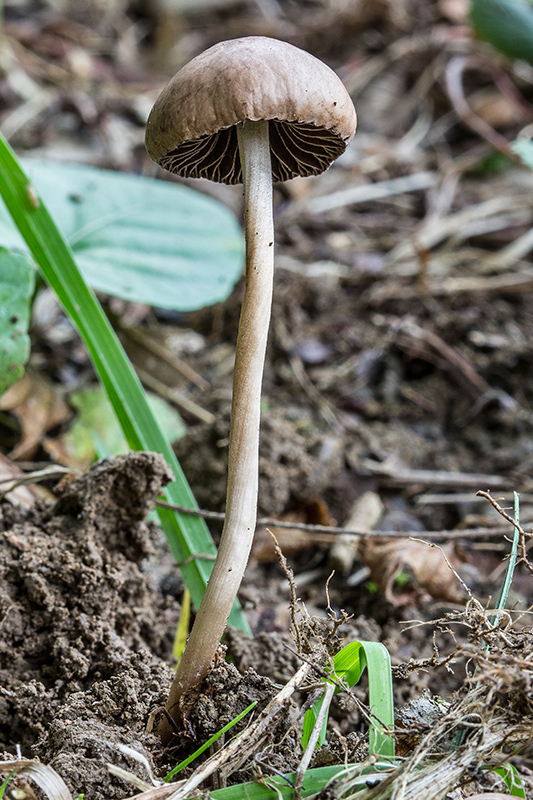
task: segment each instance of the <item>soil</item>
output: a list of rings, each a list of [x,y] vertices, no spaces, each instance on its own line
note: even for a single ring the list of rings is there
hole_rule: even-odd
[[[53,767],[64,779],[74,795],[82,793],[95,798],[122,798],[131,793],[131,783],[109,771],[109,763],[145,780],[166,774],[170,768],[255,701],[260,711],[300,664],[292,637],[264,614],[260,619],[263,629],[251,640],[232,628],[225,635],[231,663],[224,660],[224,649],[204,682],[188,697],[185,727],[166,751],[151,730],[170,688],[172,637],[180,607],[174,598],[162,590],[176,574],[158,528],[144,519],[171,475],[162,457],[147,453],[133,453],[98,463],[87,474],[65,478],[56,488],[57,500],[51,505],[40,502],[24,512],[4,500],[1,505],[0,555],[2,640],[0,654],[1,706],[0,747],[10,753],[18,747]],[[347,639],[383,640],[397,663],[431,656],[434,642],[446,651],[445,636],[432,640],[421,627],[401,635],[390,607],[381,626],[365,615],[348,621],[340,630]],[[316,756],[315,766],[337,763],[339,758],[360,758],[365,726],[353,699],[341,695],[333,701],[330,720],[335,735]],[[272,732],[268,767],[290,771],[298,765],[297,706]],[[410,713],[416,712],[431,681],[430,674],[405,671],[395,688],[397,707],[416,698],[415,712],[405,707],[399,719],[405,729]],[[308,623],[307,635],[318,636],[332,626],[322,617]],[[437,680],[439,692],[450,694],[455,683]],[[354,691],[355,700],[366,701],[365,680]],[[234,782],[252,777],[249,766],[233,775]],[[262,575],[268,605],[274,582]],[[254,578],[253,568],[244,587],[244,596]],[[425,725],[431,717],[425,710]]]
[[[155,174],[143,148],[145,116],[163,81],[193,55],[221,39],[251,34],[275,36],[310,50],[340,72],[356,102],[361,126],[349,152],[322,177],[276,186],[276,284],[263,391],[259,514],[286,521],[418,535],[425,543],[387,538],[335,551],[331,539],[314,531],[275,531],[294,572],[298,595],[319,630],[333,613],[351,615],[340,636],[384,642],[392,656],[396,708],[423,698],[425,724],[436,725],[434,696],[450,702],[467,675],[467,656],[437,668],[434,663],[478,633],[468,613],[457,622],[472,592],[483,606],[495,604],[509,551],[510,529],[478,490],[490,490],[509,510],[515,489],[521,494],[521,521],[528,532],[533,521],[533,316],[530,247],[509,254],[533,226],[533,172],[500,153],[462,118],[449,88],[450,65],[471,57],[460,88],[482,119],[510,143],[532,124],[532,68],[505,61],[470,34],[465,3],[423,0],[340,2],[272,0],[188,4],[189,10],[171,11],[171,3],[122,2],[48,3],[5,0],[5,32],[12,51],[0,60],[1,126],[19,153],[78,161],[133,173]],[[170,473],[159,455],[138,453],[99,463],[86,473],[48,484],[51,500],[20,507],[12,494],[0,501],[0,750],[39,758],[63,776],[74,798],[121,800],[139,790],[107,769],[109,762],[150,782],[149,769],[160,778],[255,700],[260,711],[300,665],[290,636],[290,585],[264,529],[260,529],[239,597],[254,633],[253,640],[230,628],[214,669],[192,696],[186,725],[168,752],[151,731],[172,680],[172,645],[184,587],[165,540],[149,514]],[[188,430],[175,449],[201,508],[222,513],[224,506],[233,355],[243,289],[242,280],[224,304],[186,314],[100,297],[136,367],[200,406],[211,422],[180,406]],[[73,417],[63,397],[96,381],[89,357],[49,289],[40,285],[35,303],[29,376],[37,374],[64,406],[36,435],[22,466],[30,470],[61,458],[60,442]],[[338,763],[364,753],[367,722],[352,699],[340,694],[333,702],[327,740],[315,763]],[[363,188],[429,172],[436,180],[427,188],[312,212],[312,202],[355,186]],[[531,626],[526,610],[533,605],[533,579],[524,562],[516,570],[507,604],[517,618],[506,656],[530,652]],[[270,766],[287,773],[298,764],[297,729],[309,695],[300,693],[269,741]],[[34,424],[42,409],[42,384],[26,406],[0,412],[0,454],[16,456],[27,419]],[[198,184],[193,185],[242,212],[241,188]],[[514,760],[533,793],[531,748]],[[144,353],[127,333],[134,327],[158,346]],[[231,781],[250,779],[269,766],[247,763]],[[203,379],[197,383],[175,367],[178,356]],[[416,714],[409,705],[397,720],[406,729]],[[355,700],[367,701],[365,679],[354,689]],[[440,532],[439,550],[430,549],[428,532]],[[427,659],[424,670],[413,670],[412,662]],[[209,522],[216,540],[221,524]],[[146,758],[142,764],[124,746]]]
[[[144,755],[156,775],[169,770],[169,760],[155,734],[148,733],[150,716],[159,712],[166,700],[173,674],[171,669],[172,635],[180,608],[173,598],[161,592],[148,557],[164,550],[158,529],[144,518],[171,475],[162,457],[154,454],[136,453],[100,463],[83,476],[65,480],[57,489],[59,499],[51,506],[39,505],[24,513],[3,502],[0,552],[2,641],[0,657],[1,705],[0,749],[11,749],[19,745],[25,754],[34,754],[58,771],[75,794],[82,792],[96,798],[120,798],[127,794],[127,783],[109,774],[107,763],[132,771],[147,780],[146,768],[119,747],[124,745]],[[220,659],[191,703],[187,719],[187,733],[173,743],[171,766],[181,751],[210,737],[254,701],[263,704],[275,693],[271,679],[260,677],[241,655],[241,671]],[[276,672],[275,647],[267,645],[270,672]]]
[[[4,502],[2,506],[0,550],[2,639],[1,644],[1,741],[4,749],[20,745],[26,755],[39,740],[38,753],[47,763],[57,763],[61,774],[73,776],[72,789],[77,792],[88,790],[86,774],[94,771],[106,777],[105,761],[125,760],[116,750],[115,741],[130,741],[133,730],[143,751],[148,755],[143,734],[148,713],[163,702],[172,673],[163,660],[171,647],[171,625],[179,613],[175,602],[162,594],[141,565],[154,550],[158,532],[144,520],[159,491],[172,478],[162,458],[156,455],[134,454],[109,463],[103,462],[82,477],[70,480],[59,487],[59,499],[51,506],[39,505],[26,514]],[[128,737],[119,737],[123,723],[131,729]]]

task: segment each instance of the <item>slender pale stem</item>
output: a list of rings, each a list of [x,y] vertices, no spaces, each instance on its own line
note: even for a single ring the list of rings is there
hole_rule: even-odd
[[[238,127],[239,149],[243,172],[245,211],[246,263],[246,285],[239,326],[234,373],[225,522],[216,560],[191,633],[170,692],[167,709],[172,716],[179,717],[176,706],[183,692],[198,683],[206,674],[212,662],[244,573],[252,544],[257,515],[260,409],[262,380],[272,301],[274,250],[272,198],[272,174],[267,121],[247,122]],[[163,720],[159,729],[164,741],[169,739],[172,731],[167,720]]]
[[[330,706],[335,692],[336,686],[330,682],[326,682],[324,693],[319,711],[315,719],[315,723],[300,763],[296,772],[295,785],[294,800],[301,797],[301,792],[306,772],[308,768],[315,750],[321,732],[328,715]]]

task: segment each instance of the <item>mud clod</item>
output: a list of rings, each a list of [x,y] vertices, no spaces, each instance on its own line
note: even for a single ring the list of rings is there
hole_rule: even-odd
[[[157,585],[142,568],[142,560],[153,551],[155,532],[143,519],[163,487],[173,476],[161,456],[149,453],[136,453],[98,464],[84,476],[64,482],[60,498],[53,506],[32,510],[26,519],[11,512],[6,504],[0,540],[0,618],[2,635],[0,641],[0,744],[9,751],[19,744],[27,752],[42,736],[51,735],[50,725],[61,705],[61,721],[69,712],[64,703],[74,694],[91,689],[93,706],[100,681],[117,680],[125,687],[129,684],[124,676],[143,653],[145,672],[159,658],[169,657],[172,637],[172,622],[179,612],[175,600],[163,597]],[[118,716],[134,713],[137,689],[128,695],[124,688],[113,701]],[[159,667],[158,685],[171,679],[166,668]],[[152,694],[161,702],[161,691],[153,687]],[[76,711],[76,726],[85,718]],[[150,705],[144,698],[142,716]],[[113,720],[112,713],[101,714]]]

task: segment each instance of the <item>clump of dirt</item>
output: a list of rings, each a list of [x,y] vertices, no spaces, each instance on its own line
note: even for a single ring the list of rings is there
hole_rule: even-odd
[[[0,687],[0,750],[14,751],[19,744],[24,756],[36,755],[60,774],[75,797],[83,792],[95,800],[119,800],[135,791],[124,778],[109,772],[109,764],[136,774],[141,780],[150,781],[147,768],[160,777],[255,701],[259,712],[278,690],[270,678],[254,672],[253,641],[248,644],[249,660],[238,667],[220,658],[203,682],[184,698],[183,724],[169,751],[164,751],[156,734],[149,732],[167,698],[173,673],[169,666],[178,608],[175,598],[164,595],[160,586],[162,569],[153,570],[154,552],[163,557],[159,531],[144,519],[163,487],[173,478],[162,456],[151,453],[132,453],[127,456],[102,461],[84,475],[67,479],[58,487],[59,498],[51,506],[37,505],[25,512],[5,502],[0,505]],[[290,673],[294,658],[283,646],[273,651],[276,640],[263,635],[259,649],[270,655],[266,662],[256,661],[268,674]],[[286,741],[291,725],[283,720],[279,741]],[[246,717],[231,732],[238,733],[249,721]],[[144,756],[144,764],[132,752]],[[245,772],[235,778],[249,778]]]
[[[100,714],[102,692],[113,693],[114,716],[146,721],[146,713],[164,700],[172,673],[159,660],[169,656],[172,643],[172,621],[179,611],[175,600],[163,596],[154,581],[143,570],[143,561],[154,549],[156,531],[144,518],[162,489],[173,477],[161,456],[148,453],[135,453],[96,465],[91,471],[62,485],[58,501],[50,507],[41,506],[23,513],[4,502],[0,507],[0,619],[3,627],[0,643],[0,746],[11,750],[18,744],[26,751],[41,737],[54,734],[52,721],[66,701],[85,689],[92,693],[91,716]],[[68,720],[70,736],[85,717],[77,707],[74,727],[69,709],[62,708],[60,719]],[[129,688],[135,674],[139,675],[135,688]]]
[[[279,688],[270,678],[261,676],[251,666],[242,672],[232,663],[225,663],[226,646],[221,646],[214,664],[202,683],[190,690],[180,701],[180,713],[182,717],[181,730],[176,730],[171,749],[173,762],[178,762],[187,757],[198,745],[218,732],[252,704],[256,704],[254,710],[231,728],[231,738],[247,727],[277,693]],[[285,715],[269,731],[269,749],[284,759],[285,766],[289,771],[296,768],[299,751],[295,739],[296,706],[291,705]],[[237,783],[251,780],[249,761],[243,768],[232,772],[231,783]],[[179,775],[186,777],[197,766],[197,762]],[[253,651],[255,641],[249,640]],[[219,745],[225,742],[219,740]]]
[[[150,766],[150,771],[156,774],[160,772],[161,745],[157,736],[146,732],[151,713],[165,703],[172,676],[170,668],[153,656],[148,649],[137,653],[130,652],[118,674],[104,681],[97,681],[86,690],[73,693],[61,705],[48,725],[46,734],[33,749],[34,754],[51,767],[65,780],[75,798],[81,793],[96,800],[119,800],[134,793],[130,783],[109,772],[109,764],[135,774],[144,781],[151,779],[146,768],[130,751],[134,751],[144,757]]]

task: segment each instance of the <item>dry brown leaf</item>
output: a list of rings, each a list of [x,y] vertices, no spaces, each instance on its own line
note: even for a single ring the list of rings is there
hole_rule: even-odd
[[[360,557],[370,570],[372,580],[377,584],[387,600],[395,606],[400,606],[414,601],[425,593],[433,598],[456,603],[461,602],[463,594],[460,584],[447,563],[446,558],[455,570],[460,566],[460,561],[455,551],[453,543],[448,543],[441,548],[431,547],[426,543],[414,540],[382,540],[362,539],[360,547]],[[398,587],[397,580],[400,575],[406,575],[410,580],[402,587]]]
[[[0,410],[11,412],[17,419],[21,427],[21,440],[9,455],[12,460],[28,461],[32,459],[46,432],[59,424],[69,417],[71,412],[62,395],[62,390],[43,375],[28,369],[23,377],[7,389],[0,399]]]
[[[47,438],[43,443],[43,447],[54,463],[73,469],[87,469],[95,458],[92,456],[84,462],[80,462],[80,459],[73,455],[69,448],[67,439],[64,434],[51,438]]]
[[[476,114],[488,124],[495,128],[505,128],[512,125],[520,124],[524,119],[524,109],[519,106],[517,102],[502,93],[496,89],[486,89],[478,92],[470,98],[470,105],[475,114]]]
[[[287,557],[296,555],[303,550],[309,547],[316,547],[319,542],[316,532],[303,530],[296,528],[279,528],[274,525],[258,527],[253,544],[251,554],[254,559],[262,563],[270,563],[278,560],[278,554],[276,550],[275,543],[269,531],[275,536],[283,554]],[[279,518],[279,522],[290,522],[329,526],[333,524],[328,508],[322,499],[315,497],[294,511],[286,513]]]
[[[275,549],[275,543],[269,531],[275,536],[283,554],[287,557],[292,557],[313,544],[312,536],[308,531],[297,529],[278,528],[273,526],[257,528],[251,553],[254,559],[261,563],[270,563],[278,560],[278,555]],[[300,514],[288,514],[283,516],[282,521],[305,522],[305,516]]]

